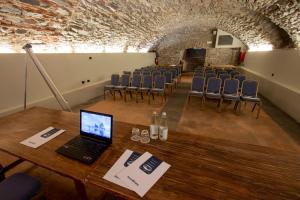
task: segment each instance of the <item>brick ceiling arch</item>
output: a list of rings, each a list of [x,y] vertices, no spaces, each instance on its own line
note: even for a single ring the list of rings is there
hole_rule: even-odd
[[[43,42],[53,44],[61,43],[70,45],[85,44],[97,45],[107,47],[119,47],[125,49],[153,49],[163,46],[159,43],[168,41],[170,46],[173,39],[166,39],[170,37],[175,37],[174,44],[183,41],[189,41],[185,39],[204,30],[219,28],[234,35],[247,45],[266,44],[271,44],[276,48],[299,47],[300,21],[299,4],[297,0],[197,0],[76,0],[14,0],[10,1],[0,0],[0,30],[1,44],[11,45],[18,50],[24,44],[30,42]]]

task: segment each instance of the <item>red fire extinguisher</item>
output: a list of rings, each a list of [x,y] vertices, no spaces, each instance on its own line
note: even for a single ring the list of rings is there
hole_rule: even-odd
[[[240,52],[239,60],[239,64],[243,64],[244,60],[245,60],[246,52],[245,50],[244,52]]]

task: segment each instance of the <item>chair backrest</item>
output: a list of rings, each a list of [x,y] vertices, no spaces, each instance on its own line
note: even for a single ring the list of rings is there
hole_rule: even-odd
[[[235,71],[231,71],[230,74],[232,77],[232,78],[240,74],[239,72]]]
[[[223,93],[226,94],[236,94],[238,93],[239,85],[239,80],[237,79],[226,79],[224,84]]]
[[[220,76],[219,76],[222,81],[221,87],[222,86],[223,86],[226,79],[230,79],[232,77],[230,75],[226,73],[227,74],[220,74]]]
[[[216,74],[214,73],[207,73],[205,74],[206,80],[206,85],[210,77],[211,78],[213,77],[216,78]]]
[[[193,78],[191,88],[192,91],[202,92],[204,91],[205,79],[202,77],[197,76]]]
[[[246,76],[244,75],[238,74],[240,75],[236,75],[234,78],[239,80],[239,86],[241,89],[242,83],[245,79],[246,81]]]
[[[258,87],[258,81],[252,80],[244,80],[242,84],[242,87],[241,92],[242,96],[246,96],[257,97]]]
[[[141,71],[134,71],[133,73],[133,77],[135,75],[140,75],[141,73]]]
[[[115,86],[119,84],[119,80],[120,78],[119,74],[112,74],[111,77],[111,85],[114,85]]]
[[[143,71],[142,74],[144,76],[150,76],[151,75],[151,71],[150,71],[146,70],[148,71]]]
[[[166,79],[164,75],[158,75],[154,77],[154,88],[160,89],[164,89],[165,87],[165,85]]]
[[[130,76],[127,74],[123,74],[121,77],[121,86],[129,86],[130,80]]]
[[[161,75],[161,72],[157,70],[156,70],[152,72],[152,75],[153,79],[157,76]]]
[[[221,80],[220,78],[212,77],[208,79],[207,87],[206,90],[207,92],[216,93],[220,93],[221,87]]]
[[[227,71],[223,70],[217,72],[218,76],[220,76],[222,74],[227,74]]]
[[[170,71],[166,71],[165,74],[166,79],[166,83],[172,83],[172,79],[173,77],[171,72]]]
[[[131,86],[136,87],[140,87],[141,83],[141,75],[134,75],[132,79]]]
[[[177,73],[176,69],[170,69],[172,70],[168,70],[172,73],[172,78],[176,78],[177,77]]]
[[[147,76],[143,76],[143,87],[146,88],[152,88],[153,82],[152,76],[150,75],[145,75]]]

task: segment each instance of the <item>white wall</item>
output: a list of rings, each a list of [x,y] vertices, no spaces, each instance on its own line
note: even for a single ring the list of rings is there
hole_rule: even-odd
[[[137,68],[154,64],[155,53],[149,53],[95,53],[93,54],[37,54],[38,58],[44,66],[57,87],[72,106],[85,102],[90,99],[103,94],[103,86],[109,82],[112,73],[121,73],[125,70],[133,70]],[[0,116],[21,110],[23,105],[24,93],[25,54],[0,54],[0,89],[1,93],[0,102]],[[30,106],[39,105],[55,108],[59,108],[55,99],[30,59],[28,65],[28,84],[27,101]],[[81,84],[81,81],[90,79],[90,83]]]
[[[265,52],[248,52],[246,56],[245,62],[245,66],[242,68],[247,75],[260,81],[260,93],[295,119],[300,122],[300,55],[300,50],[291,50],[276,50]]]

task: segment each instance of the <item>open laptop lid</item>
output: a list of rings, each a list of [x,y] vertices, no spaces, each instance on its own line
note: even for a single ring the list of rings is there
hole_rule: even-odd
[[[84,110],[80,110],[80,134],[84,136],[93,138],[99,140],[104,141],[108,143],[112,143],[112,139],[113,121],[113,116],[108,114],[100,113]]]

